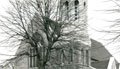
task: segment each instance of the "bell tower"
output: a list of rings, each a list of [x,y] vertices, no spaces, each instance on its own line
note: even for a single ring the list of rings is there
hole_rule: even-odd
[[[62,0],[62,5],[63,5],[65,10],[64,12],[66,16],[66,19],[68,19],[68,23],[70,23],[71,20],[72,22],[72,24],[76,26],[74,27],[77,28],[73,30],[78,31],[71,37],[69,38],[74,41],[70,44],[73,44],[74,49],[73,47],[73,49],[76,54],[74,54],[73,59],[74,62],[73,63],[77,64],[78,62],[79,64],[78,63],[78,67],[78,68],[82,67],[80,68],[85,68],[89,67],[91,62],[90,59],[90,53],[89,48],[90,50],[91,44],[90,39],[88,34],[88,30],[87,27],[88,29],[87,18],[87,0],[64,0],[64,1]],[[73,29],[74,28],[73,26],[69,26],[68,29],[69,30]],[[83,66],[81,65],[79,65],[80,64],[83,64]]]
[[[76,35],[75,33],[75,39],[77,39],[77,41],[81,42],[86,45],[89,46],[90,46],[90,40],[88,34],[87,25],[88,27],[87,20],[87,0],[62,0],[62,2],[61,2],[64,7],[64,11],[63,12],[65,16],[66,14],[65,18],[69,21],[67,22],[73,21],[71,22],[77,26],[79,26],[79,29],[82,29],[78,31]],[[70,29],[72,29],[71,27]]]

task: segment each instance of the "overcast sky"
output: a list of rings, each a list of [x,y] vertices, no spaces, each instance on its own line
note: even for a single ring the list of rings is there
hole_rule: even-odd
[[[96,40],[102,42],[105,46],[106,42],[102,40],[104,39],[103,38],[107,37],[108,39],[110,36],[108,38],[108,34],[104,34],[104,33],[97,32],[94,30],[93,29],[101,30],[102,29],[107,29],[108,26],[112,24],[111,23],[104,21],[107,20],[113,20],[117,18],[118,18],[118,14],[114,13],[111,13],[109,14],[103,11],[100,10],[103,10],[113,8],[114,5],[115,7],[115,3],[111,2],[106,2],[106,0],[88,0],[88,22],[90,29],[89,27],[89,31],[90,37]],[[7,8],[9,6],[8,3],[9,0],[0,0],[0,14],[5,14],[5,8]],[[0,54],[7,54],[9,52],[5,49],[7,48],[1,47],[0,48]],[[3,56],[1,55],[0,58],[0,60],[3,60],[9,57]],[[116,52],[115,49],[116,51],[115,47],[113,51],[113,49],[109,49],[110,52],[111,50],[113,54],[114,53]],[[119,55],[119,54],[120,53],[113,55],[118,57],[115,57],[119,59],[120,56]],[[110,46],[116,45],[114,44],[112,44],[106,47],[113,48]],[[0,39],[3,39],[4,37],[3,38],[0,34]],[[119,45],[119,44],[115,44],[117,45]],[[119,61],[120,61],[120,60],[117,60]]]
[[[108,27],[114,23],[111,22],[107,22],[111,20],[111,21],[116,20],[114,19],[120,18],[120,17],[119,17],[120,13],[111,13],[103,10],[108,10],[118,8],[117,6],[116,8],[116,4],[111,0],[88,0],[88,19],[89,29],[89,33],[90,37],[96,40],[101,42],[108,50],[117,60],[119,63],[120,61],[120,43],[112,43],[108,45],[107,46],[108,40],[105,41],[105,39],[107,39],[112,37],[115,35],[110,35],[108,34],[95,31],[96,30],[102,30],[104,29],[108,30],[112,29]],[[120,10],[120,7],[119,8]]]

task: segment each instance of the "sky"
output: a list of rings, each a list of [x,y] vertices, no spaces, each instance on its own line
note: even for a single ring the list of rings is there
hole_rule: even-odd
[[[119,47],[120,43],[114,43],[114,42],[110,44],[108,44],[109,41],[105,39],[107,39],[111,38],[115,35],[109,35],[111,34],[101,32],[97,32],[97,31],[104,30],[109,30],[112,28],[108,28],[114,23],[110,22],[107,21],[113,21],[118,18],[119,18],[119,15],[120,13],[111,13],[107,11],[104,10],[108,10],[118,8],[117,6],[116,8],[116,4],[111,0],[109,0],[109,3],[108,0],[88,0],[88,17],[89,33],[90,37],[102,43],[107,49],[116,59],[119,63],[120,61],[120,49]]]
[[[8,54],[8,53],[9,47],[2,47],[0,43],[0,63],[9,58],[9,56],[2,55],[4,54]],[[0,0],[0,15],[1,15],[5,14],[3,15],[7,14],[5,12],[5,8],[6,10],[9,5],[8,2],[10,0]],[[2,41],[5,37],[3,34],[0,34],[0,41]],[[9,50],[10,53],[9,54],[11,53]],[[0,29],[0,31],[1,31],[1,30]]]
[[[97,32],[96,30],[108,29],[108,28],[112,23],[105,21],[108,20],[116,20],[114,19],[118,18],[119,15],[115,13],[108,13],[104,11],[101,10],[104,10],[113,8],[117,8],[115,6],[117,5],[111,1],[107,2],[107,0],[88,0],[88,19],[89,33],[90,37],[100,42],[104,45],[105,45],[105,46],[108,50],[109,51],[114,55],[112,56],[116,56],[115,57],[120,63],[120,58],[119,60],[120,55],[118,52],[117,54],[115,53],[119,51],[118,49],[116,52],[116,50],[118,47],[119,43],[116,44],[114,43],[106,46],[106,44],[107,42],[102,39],[111,37],[113,36],[105,33]],[[6,10],[8,6],[9,7],[8,1],[10,0],[0,0],[0,15],[3,14],[5,15],[5,8]],[[9,48],[4,47],[0,47],[0,54],[7,54],[8,52],[7,48],[8,50]],[[2,61],[10,57],[6,56],[0,55],[0,61]],[[2,37],[4,36],[0,34],[0,40],[5,38],[6,37]],[[9,53],[13,54],[11,50],[11,53],[9,50]],[[114,49],[113,47],[114,45]]]

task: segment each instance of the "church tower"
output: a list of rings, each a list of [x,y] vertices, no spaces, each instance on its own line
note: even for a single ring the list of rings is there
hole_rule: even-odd
[[[70,45],[72,44],[73,46],[73,52],[77,53],[75,54],[73,54],[73,59],[72,57],[73,61],[73,66],[74,64],[76,65],[71,67],[74,67],[70,69],[91,69],[90,66],[91,68],[90,63],[91,65],[90,57],[90,53],[89,48],[90,50],[91,44],[90,39],[88,34],[88,30],[87,27],[88,29],[87,18],[87,5],[88,7],[87,3],[87,0],[62,0],[61,3],[62,6],[64,6],[64,12],[66,16],[65,18],[69,21],[68,22],[72,20],[72,23],[77,27],[79,27],[73,30],[75,30],[78,32],[74,34],[75,35],[71,37],[72,42],[73,41]],[[68,30],[72,30],[74,27],[73,26],[69,26],[68,29]],[[81,29],[78,31],[76,30]]]
[[[69,22],[71,22],[75,25],[80,27],[78,28],[82,30],[79,30],[75,36],[75,37],[78,36],[78,37],[74,39],[78,39],[78,40],[86,45],[90,46],[90,39],[89,41],[87,26],[88,26],[87,23],[87,0],[60,0],[61,2],[61,6],[63,6],[62,10],[62,14],[66,16],[62,17],[63,18],[67,20]],[[71,26],[70,29],[72,29]]]

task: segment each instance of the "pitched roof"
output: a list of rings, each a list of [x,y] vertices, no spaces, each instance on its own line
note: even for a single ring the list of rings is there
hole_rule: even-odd
[[[96,60],[101,61],[108,60],[111,56],[111,55],[103,45],[103,44],[93,39],[91,39],[91,58],[95,59]]]

